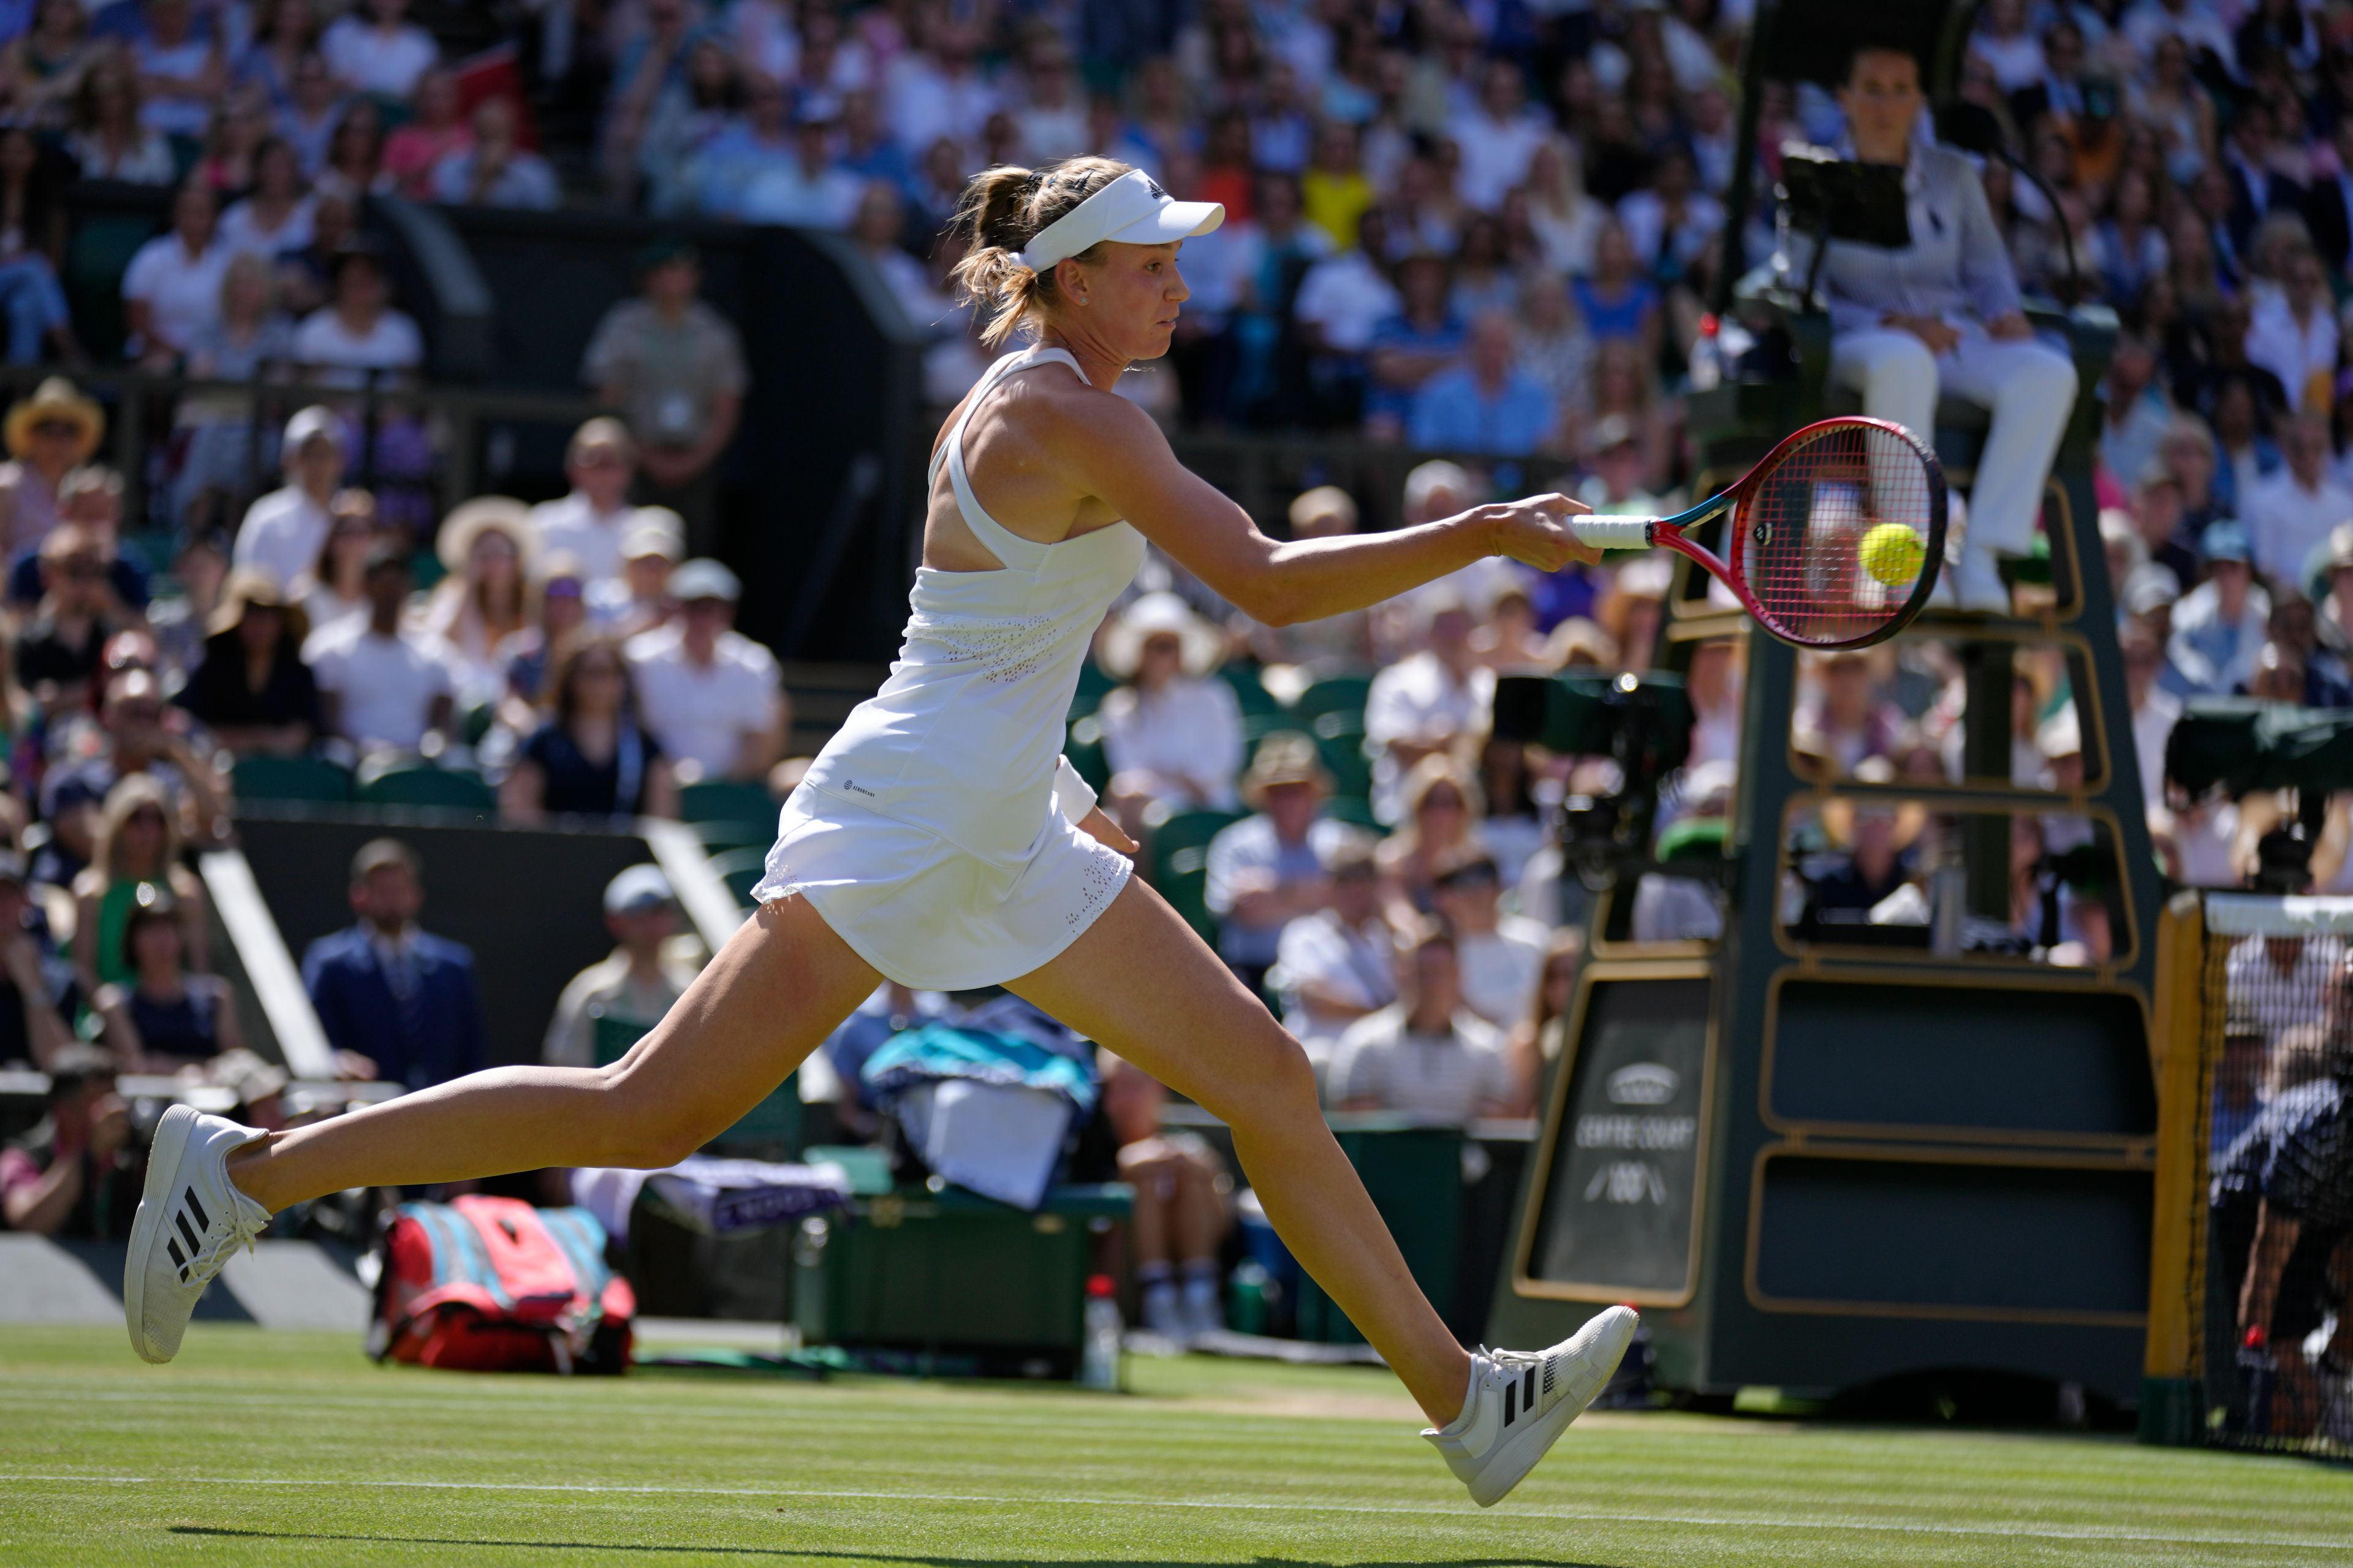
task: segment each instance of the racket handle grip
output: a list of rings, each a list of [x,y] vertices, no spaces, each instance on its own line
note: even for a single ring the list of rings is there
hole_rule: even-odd
[[[1581,543],[1605,550],[1641,550],[1651,548],[1653,542],[1652,530],[1657,520],[1647,516],[1592,514],[1574,517],[1566,521]]]

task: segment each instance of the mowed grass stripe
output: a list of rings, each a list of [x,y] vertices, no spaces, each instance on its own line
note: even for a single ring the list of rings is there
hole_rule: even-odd
[[[1650,1514],[1599,1510],[1535,1509],[1506,1506],[1485,1510],[1300,1500],[1121,1498],[1060,1493],[1006,1495],[818,1489],[688,1487],[630,1483],[503,1481],[312,1476],[288,1478],[85,1473],[50,1474],[0,1472],[0,1483],[191,1487],[237,1487],[307,1490],[323,1487],[401,1490],[718,1498],[993,1507],[1035,1507],[1363,1515],[1424,1520],[1503,1520],[1713,1529],[1768,1529],[1798,1531],[1998,1537],[2102,1544],[2259,1547],[2343,1551],[2348,1544],[2344,1537],[2307,1538],[2276,1535],[2235,1535],[2042,1526],[2011,1522],[1979,1524],[1766,1515]]]
[[[973,1568],[1047,1561],[1079,1564],[1537,1563],[1582,1568],[2080,1568],[2090,1564],[2344,1563],[2353,1534],[2353,1476],[2306,1465],[2140,1448],[2110,1438],[1606,1415],[1583,1424],[1502,1510],[1474,1511],[1426,1450],[1385,1373],[1191,1362],[1135,1363],[1139,1398],[1113,1399],[1056,1387],[845,1378],[828,1383],[722,1381],[663,1373],[617,1381],[472,1378],[369,1366],[349,1336],[300,1336],[200,1325],[180,1363],[161,1371],[131,1364],[118,1331],[0,1331],[0,1563],[157,1568],[203,1562],[326,1568],[786,1561]],[[1301,1415],[1301,1406],[1328,1397],[1335,1415]]]
[[[1817,1432],[1809,1447],[1831,1447],[1878,1463],[1848,1467],[1780,1454],[1745,1438],[1711,1438],[1702,1425],[1653,1417],[1670,1430],[1655,1437],[1623,1419],[1611,1427],[1611,1456],[1595,1458],[1588,1439],[1599,1425],[1582,1427],[1567,1449],[1586,1483],[1605,1480],[1630,1500],[1659,1504],[1776,1502],[1799,1482],[1819,1494],[1852,1490],[1865,1507],[1886,1506],[1889,1481],[1937,1482],[1949,1506],[1957,1489],[1997,1492],[2005,1513],[2029,1514],[2019,1503],[2031,1497],[2085,1508],[2075,1479],[2023,1468],[2048,1442],[1980,1435],[1951,1435],[1918,1463],[1890,1465],[1885,1434]],[[1250,1475],[1264,1447],[1320,1468],[1338,1461],[1395,1472],[1401,1480],[1445,1489],[1420,1447],[1382,1424],[1305,1421],[1296,1417],[1220,1417],[1213,1433],[1172,1432],[1155,1412],[1147,1424],[1132,1417],[1057,1425],[1043,1417],[1020,1424],[1046,1436],[1118,1436],[1143,1456],[1168,1460],[1197,1446],[1213,1450],[1214,1470]],[[737,1450],[764,1468],[811,1443],[774,1406],[730,1413],[767,1424],[761,1432],[739,1436],[711,1433],[700,1406],[670,1412],[633,1408],[628,1414],[629,1436],[638,1441],[668,1426],[691,1429],[712,1463]],[[793,1415],[840,1415],[845,1403],[855,1408],[826,1434],[821,1454],[795,1457],[795,1463],[856,1472],[895,1442],[860,1429],[887,1425],[860,1389],[828,1399],[794,1402]],[[335,1411],[364,1411],[382,1417],[393,1410],[438,1430],[452,1413],[501,1412],[504,1402],[435,1398],[428,1388],[410,1385],[417,1397],[363,1394],[330,1401],[273,1400],[281,1418],[300,1421]],[[188,1410],[86,1421],[91,1431],[123,1436],[144,1430],[193,1432],[207,1426],[232,1436],[249,1420],[240,1407],[193,1391],[159,1392],[153,1403],[206,1407],[214,1419],[191,1426]],[[2091,1500],[2085,1511],[2137,1510],[2171,1500],[2171,1489],[2148,1473],[2170,1456],[2111,1444],[2078,1446],[2116,1456],[2107,1470],[2117,1495]],[[1004,1424],[992,1412],[956,1412],[958,1400],[986,1401],[987,1394],[934,1388],[929,1403],[944,1408],[904,1420],[942,1432],[968,1431],[999,1436]],[[977,1484],[1033,1469],[1039,1450],[1028,1444],[997,1462],[963,1457],[934,1468]],[[1312,1431],[1317,1439],[1303,1450],[1293,1436],[1273,1442],[1246,1427],[1276,1425]],[[1116,1458],[1089,1462],[1096,1444],[1086,1442],[1060,1458],[1091,1471],[1116,1467]],[[2272,1510],[2267,1500],[2226,1499],[2226,1511],[2261,1519]],[[374,1453],[385,1430],[379,1421],[349,1444],[354,1453]],[[80,1397],[136,1410],[148,1396],[111,1393]],[[1662,1479],[1654,1465],[1663,1458],[1688,1484]],[[306,1435],[306,1442],[330,1441],[313,1458],[334,1452],[332,1433]],[[579,1400],[559,1400],[566,1414],[577,1414]],[[613,1385],[583,1383],[584,1392]]]

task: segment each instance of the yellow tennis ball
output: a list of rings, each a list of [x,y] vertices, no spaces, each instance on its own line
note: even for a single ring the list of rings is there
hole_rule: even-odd
[[[1925,563],[1925,549],[1915,531],[1904,524],[1889,522],[1875,526],[1864,534],[1859,552],[1860,565],[1875,580],[1885,585],[1897,586],[1915,579]]]

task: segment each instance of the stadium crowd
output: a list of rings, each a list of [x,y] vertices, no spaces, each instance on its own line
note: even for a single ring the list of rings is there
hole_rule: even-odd
[[[421,375],[429,345],[367,237],[368,196],[527,207],[563,204],[842,230],[931,339],[927,398],[952,405],[983,365],[970,322],[942,292],[956,244],[942,228],[965,176],[983,163],[1107,152],[1229,212],[1184,256],[1191,290],[1170,366],[1123,385],[1175,428],[1318,430],[1436,450],[1394,498],[1307,487],[1275,523],[1296,538],[1448,515],[1504,489],[1559,488],[1615,510],[1672,506],[1692,477],[1678,398],[1706,355],[1701,306],[1722,263],[1743,5],[1732,0],[1503,7],[1215,1],[1147,16],[1119,9],[663,0],[490,7],[523,22],[491,63],[455,55],[399,1],[47,1],[0,11],[0,292],[12,362],[88,363],[60,279],[68,181],[171,184],[171,224],[123,274],[128,359],[227,382],[279,374],[315,401],[271,429],[240,398],[190,395],[141,477],[150,515],[125,518],[123,473],[99,464],[108,414],[60,374],[8,409],[0,517],[8,549],[10,784],[0,809],[0,1058],[52,1068],[62,1110],[47,1137],[105,1145],[104,1074],[159,1067],[250,1085],[183,850],[225,837],[233,770],[254,758],[479,773],[508,822],[670,815],[695,780],[792,784],[790,710],[773,656],[732,628],[743,584],[707,552],[715,479],[753,371],[683,246],[658,246],[586,353],[580,379],[611,409],[572,435],[560,499],[473,498],[437,517],[423,422],[358,419],[353,392]],[[1970,42],[1962,91],[1991,111],[2057,196],[1985,163],[1987,207],[2029,293],[2107,301],[2126,327],[2098,398],[2101,531],[2122,612],[2134,740],[2168,868],[2193,886],[2241,881],[2260,811],[2164,797],[2162,742],[2183,697],[2204,691],[2353,705],[2353,390],[2336,301],[2353,287],[2353,16],[2295,5],[1994,3]],[[1525,1111],[1562,1037],[1584,907],[1554,835],[1561,800],[1613,784],[1606,761],[1536,757],[1488,733],[1499,672],[1649,668],[1672,581],[1659,556],[1543,576],[1492,562],[1371,612],[1293,628],[1253,626],[1158,556],[1105,626],[1075,735],[1116,815],[1148,847],[1175,822],[1201,828],[1199,920],[1309,1047],[1335,1109],[1383,1107],[1452,1122]],[[480,1062],[462,954],[422,933],[415,858],[373,844],[350,871],[356,923],[305,968],[346,1070],[422,1085]],[[1911,642],[1807,661],[1797,748],[1825,774],[1883,783],[1960,777],[1962,669],[1950,647]],[[1859,805],[1803,826],[1784,903],[1809,935],[1896,905],[1925,924],[1949,821]],[[2075,963],[2110,955],[2106,910],[2052,868],[2089,836],[2080,818],[2018,814],[2012,827],[2013,919],[1983,942]],[[1741,647],[1728,639],[1694,651],[1692,758],[1662,810],[1661,859],[1720,847],[1739,750]],[[657,1010],[681,984],[660,953],[674,902],[644,880],[607,895],[617,949],[556,1010],[548,1059],[582,1060],[584,1009],[607,994]],[[2011,784],[2080,782],[2083,733],[2063,652],[2027,647],[2009,714]],[[1709,938],[1723,918],[1704,884],[1653,874],[1633,892],[1633,940]],[[1767,174],[1784,138],[1840,142],[1832,96],[1774,87],[1763,103]],[[0,1167],[11,1224],[62,1213],[50,1155]],[[2353,888],[2353,810],[2339,803],[2315,868],[2323,891]],[[392,1010],[353,1002],[355,974],[390,988]],[[901,1019],[933,1004],[884,993],[870,1014]],[[1770,212],[1757,212],[1744,253],[1772,253]],[[252,497],[255,451],[283,482]]]

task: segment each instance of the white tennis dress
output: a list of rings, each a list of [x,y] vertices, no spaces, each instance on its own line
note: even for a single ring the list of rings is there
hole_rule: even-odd
[[[902,652],[879,692],[853,711],[786,804],[755,901],[802,894],[853,950],[890,979],[918,989],[965,989],[1004,983],[1039,968],[1066,949],[1110,903],[1131,872],[1125,858],[1077,829],[1096,798],[1060,754],[1068,710],[1092,637],[1113,599],[1131,583],[1145,556],[1144,540],[1124,521],[1047,545],[1018,537],[990,517],[973,494],[963,451],[965,426],[1003,379],[1052,363],[1084,376],[1067,350],[1035,348],[999,359],[984,376],[931,467],[932,484],[944,461],[964,521],[1004,568],[979,573],[918,568]]]

